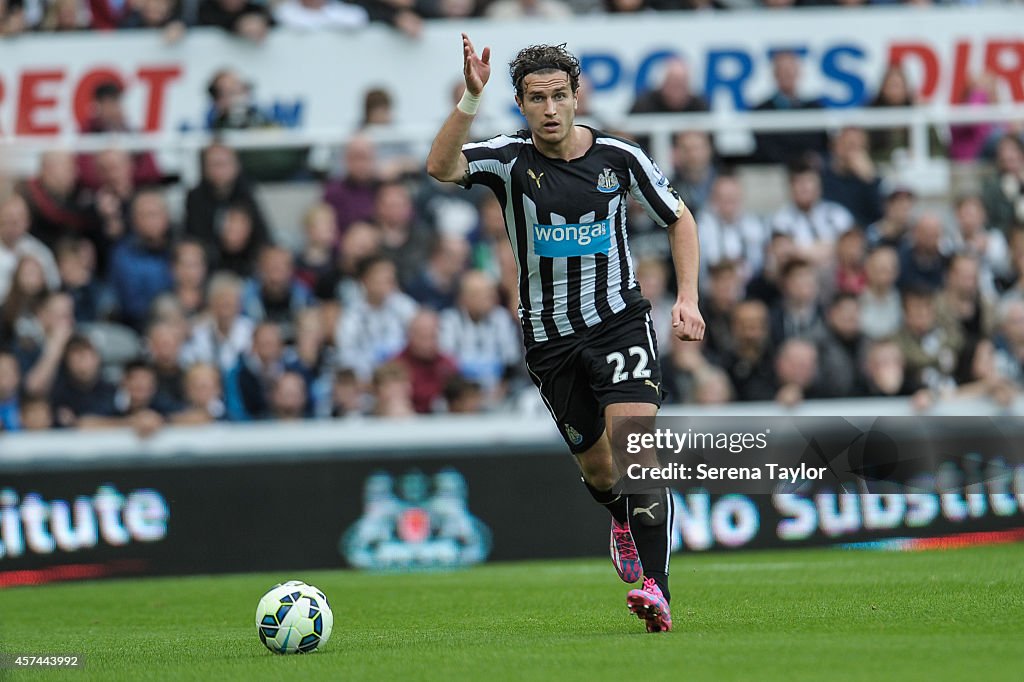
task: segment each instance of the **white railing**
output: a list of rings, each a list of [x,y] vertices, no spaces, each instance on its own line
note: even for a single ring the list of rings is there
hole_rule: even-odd
[[[263,422],[167,427],[144,439],[129,429],[0,433],[0,475],[10,470],[75,463],[116,463],[127,458],[143,458],[149,462],[206,456],[246,460],[266,457],[279,459],[325,452],[360,454],[406,453],[480,456],[481,452],[557,450],[564,446],[555,426],[544,414],[543,419],[516,414],[424,416],[405,420],[373,419],[310,420],[299,422]],[[1005,408],[980,398],[939,401],[924,416],[914,411],[908,398],[864,398],[808,401],[789,409],[772,402],[735,403],[717,406],[670,405],[659,412],[664,417],[694,416],[742,419],[746,417],[837,416],[848,418],[927,416],[938,418],[954,416],[1024,416],[1024,398]]]
[[[1024,122],[1024,104],[997,105],[961,106],[936,105],[902,108],[855,108],[788,111],[720,111],[692,114],[648,114],[625,116],[615,120],[605,118],[599,123],[606,128],[651,137],[651,156],[664,167],[671,167],[673,134],[683,130],[704,130],[718,137],[806,129],[836,130],[848,126],[876,129],[903,127],[909,128],[909,147],[898,171],[912,184],[914,171],[927,167],[929,160],[929,128],[961,124]],[[239,149],[311,148],[314,168],[332,157],[331,150],[344,146],[354,133],[352,129],[334,128],[284,129],[226,131],[215,134],[208,132],[174,132],[154,134],[68,135],[44,138],[0,136],[0,156],[16,174],[32,173],[39,154],[47,150],[68,149],[84,152],[116,147],[127,151],[156,150],[166,162],[165,167],[180,174],[184,184],[194,184],[199,176],[197,152],[216,138]],[[425,150],[439,128],[437,124],[400,125],[368,129],[367,134],[379,143],[406,143]],[[518,128],[522,121],[506,120],[503,125],[493,124],[494,129],[477,131],[481,136]]]

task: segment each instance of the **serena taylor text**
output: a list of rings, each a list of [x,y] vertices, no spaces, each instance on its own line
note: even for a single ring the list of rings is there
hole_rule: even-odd
[[[627,469],[627,477],[634,480],[694,481],[711,480],[773,480],[789,482],[811,480],[821,480],[828,467],[809,467],[805,464],[795,467],[788,467],[772,463],[767,463],[757,466],[713,466],[702,462],[694,466],[675,463],[659,467],[646,469],[639,464],[632,464]]]

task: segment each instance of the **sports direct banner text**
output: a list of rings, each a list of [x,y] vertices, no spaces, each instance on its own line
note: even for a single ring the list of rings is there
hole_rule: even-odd
[[[666,58],[679,54],[691,64],[693,88],[708,98],[716,109],[747,109],[772,92],[770,54],[783,49],[803,55],[803,94],[835,107],[852,107],[872,98],[887,63],[903,64],[924,101],[951,103],[970,80],[986,70],[994,75],[1004,100],[1024,101],[1024,7],[958,8],[888,8],[767,13],[661,13],[630,17],[582,17],[564,22],[429,22],[419,40],[413,40],[377,25],[357,32],[275,33],[260,47],[210,29],[194,29],[179,44],[166,45],[158,33],[134,32],[20,37],[4,41],[0,63],[0,136],[50,137],[77,131],[96,84],[113,79],[125,85],[126,108],[133,124],[149,133],[203,128],[209,111],[209,82],[220,68],[234,68],[253,85],[256,104],[282,126],[301,128],[352,128],[361,120],[363,94],[372,87],[388,88],[394,99],[398,123],[435,126],[451,110],[451,89],[461,78],[460,31],[468,32],[479,50],[490,45],[494,67],[480,113],[498,126],[515,123],[515,110],[506,65],[520,47],[540,42],[566,43],[580,58],[591,92],[591,107],[599,117],[618,117],[627,111],[635,95],[658,81]]]

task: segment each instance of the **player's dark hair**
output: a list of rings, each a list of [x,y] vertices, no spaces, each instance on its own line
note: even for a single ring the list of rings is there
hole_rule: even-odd
[[[565,48],[565,43],[558,45],[533,45],[522,49],[510,63],[509,68],[510,76],[515,88],[517,98],[521,100],[524,94],[523,82],[526,76],[532,73],[551,71],[563,71],[568,75],[571,89],[574,94],[578,91],[581,70],[579,60]]]
[[[802,270],[808,269],[813,272],[813,265],[811,261],[800,258],[793,258],[784,265],[781,272],[781,277],[784,282],[795,273]]]

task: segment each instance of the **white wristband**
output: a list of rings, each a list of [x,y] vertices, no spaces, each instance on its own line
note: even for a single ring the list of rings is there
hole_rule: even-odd
[[[456,108],[461,111],[469,115],[475,115],[478,111],[481,95],[472,95],[467,88],[464,92]]]

